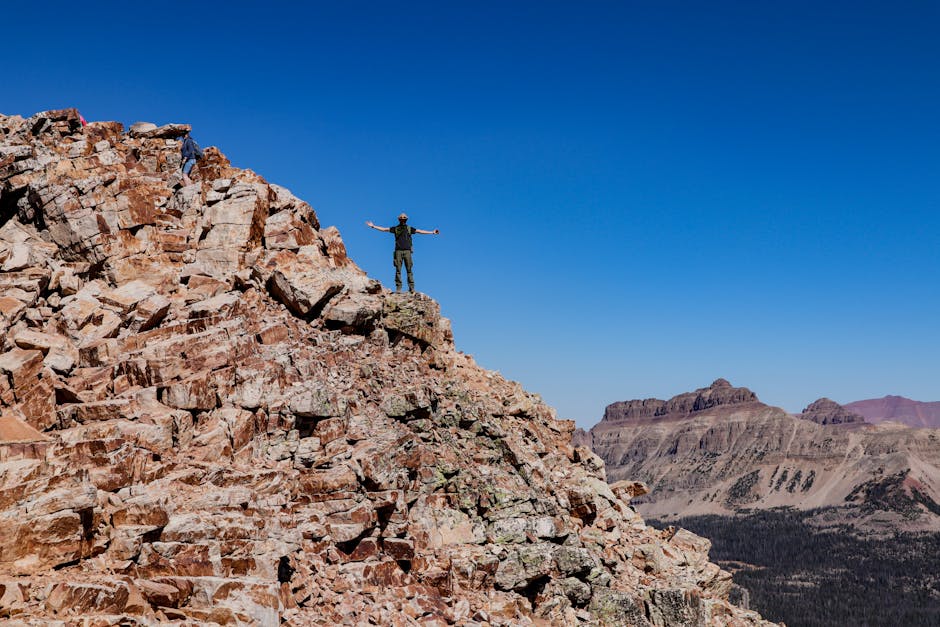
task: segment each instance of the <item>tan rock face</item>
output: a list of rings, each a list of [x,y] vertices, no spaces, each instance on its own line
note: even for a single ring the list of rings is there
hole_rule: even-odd
[[[81,126],[73,109],[0,119],[0,428],[0,616],[32,624],[152,624],[331,625],[338,624],[423,625],[626,624],[763,624],[759,616],[727,603],[727,574],[707,561],[707,541],[678,535],[668,540],[645,524],[626,502],[646,489],[633,482],[607,487],[599,458],[570,444],[573,423],[561,421],[537,398],[454,350],[449,323],[427,296],[390,294],[352,263],[335,228],[322,229],[311,206],[249,171],[235,168],[213,147],[194,170],[195,185],[180,185],[178,139],[186,126],[136,124],[128,134],[116,122]]]
[[[633,494],[638,510],[649,517],[666,518],[704,514],[730,514],[741,508],[794,507],[804,509],[839,507],[847,522],[891,528],[940,529],[940,434],[935,430],[908,429],[897,425],[869,425],[858,415],[827,399],[819,399],[797,416],[759,402],[750,389],[734,388],[722,380],[713,385],[663,402],[655,399],[618,403],[608,408],[607,417],[581,437],[605,461],[609,480],[643,480],[652,492]]]

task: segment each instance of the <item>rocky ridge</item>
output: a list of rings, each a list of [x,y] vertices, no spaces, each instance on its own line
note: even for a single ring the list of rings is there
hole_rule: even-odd
[[[721,406],[731,406],[757,402],[757,396],[746,388],[735,388],[726,379],[717,379],[709,387],[678,395],[667,401],[656,399],[635,400],[612,403],[605,408],[603,423],[614,424],[636,420],[682,416]]]
[[[940,428],[940,401],[932,402],[915,401],[904,397],[893,395],[889,395],[878,399],[869,399],[845,404],[846,408],[863,416],[871,422],[878,423],[889,421],[899,422],[915,428]]]
[[[833,425],[865,422],[865,418],[861,415],[827,398],[821,398],[808,405],[797,417],[824,425]]]
[[[646,525],[628,501],[643,490],[630,481],[607,485],[603,463],[591,451],[570,445],[572,427],[534,396],[455,350],[448,322],[433,299],[389,293],[350,261],[336,228],[322,228],[311,206],[249,170],[235,168],[213,147],[195,169],[193,186],[179,181],[179,138],[188,126],[94,122],[83,128],[74,109],[0,118],[0,612],[10,625],[332,625],[336,624],[439,625],[610,624],[615,625],[763,625],[759,615],[728,603],[731,576],[707,560],[708,541],[681,530],[664,534]]]
[[[940,528],[940,431],[908,429],[897,424],[871,425],[857,414],[827,399],[820,399],[795,416],[760,402],[750,389],[733,387],[722,379],[711,386],[664,401],[652,399],[619,403],[609,406],[604,419],[587,432],[575,433],[575,442],[589,446],[604,460],[610,480],[630,479],[648,483],[651,493],[633,501],[643,516],[668,519],[705,514],[727,515],[750,510],[789,507],[800,509],[840,508],[841,520],[875,528],[930,530]]]

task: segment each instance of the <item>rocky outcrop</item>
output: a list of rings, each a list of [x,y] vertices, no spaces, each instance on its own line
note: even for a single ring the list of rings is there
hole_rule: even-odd
[[[815,401],[806,407],[798,417],[807,420],[823,425],[831,425],[857,423],[865,422],[864,417],[827,398],[822,398]]]
[[[636,482],[607,485],[603,463],[588,450],[570,445],[573,423],[559,420],[540,399],[455,351],[449,323],[429,297],[389,293],[351,262],[336,229],[322,227],[311,206],[248,170],[236,169],[213,147],[194,170],[195,184],[183,186],[178,173],[180,125],[81,124],[74,109],[0,119],[0,617],[12,624],[419,625],[631,624],[760,625],[760,616],[729,604],[730,575],[707,560],[708,541],[686,532],[664,534],[646,525],[628,502],[647,490]]]
[[[576,428],[572,435],[572,446],[582,446],[592,450],[593,447],[593,438],[590,432],[580,428]]]
[[[890,395],[882,398],[858,401],[846,404],[846,408],[861,415],[870,422],[877,423],[892,421],[901,423],[916,428],[940,428],[940,401],[932,402],[921,402],[898,396]]]
[[[656,399],[634,400],[614,403],[607,406],[602,422],[609,424],[649,419],[683,416],[721,406],[733,406],[757,402],[757,396],[746,388],[736,388],[724,379],[717,379],[707,388],[699,389],[693,392],[678,395],[667,401]]]
[[[712,386],[665,401],[655,399],[617,403],[608,408],[604,419],[582,437],[605,462],[610,480],[632,479],[648,483],[652,493],[633,502],[644,516],[669,519],[702,514],[728,514],[753,509],[792,507],[806,510],[827,507],[841,508],[843,520],[881,528],[940,529],[940,440],[936,432],[906,429],[896,424],[871,425],[852,412],[825,398],[815,402],[797,417],[761,403],[749,389],[732,387],[721,379]]]

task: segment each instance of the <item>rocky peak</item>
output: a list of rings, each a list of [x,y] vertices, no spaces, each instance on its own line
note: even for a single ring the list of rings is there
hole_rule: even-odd
[[[593,440],[591,432],[578,427],[573,432],[571,441],[573,446],[582,446],[591,451],[593,447]]]
[[[337,229],[322,227],[313,207],[247,169],[235,168],[213,147],[193,169],[194,185],[181,182],[179,135],[187,126],[93,122],[83,128],[74,109],[0,119],[0,477],[0,617],[26,624],[151,624],[302,625],[764,624],[758,615],[729,604],[730,575],[707,561],[708,541],[685,532],[665,535],[645,525],[627,501],[645,490],[632,482],[608,487],[602,462],[588,450],[570,446],[573,423],[558,420],[542,400],[455,350],[449,323],[428,296],[390,293],[349,260]]]
[[[819,399],[808,405],[798,417],[807,420],[824,425],[830,425],[854,423],[861,423],[865,422],[864,417],[846,408],[832,400],[824,397]]]
[[[747,388],[735,388],[727,380],[719,378],[708,387],[675,396],[667,401],[656,399],[634,400],[617,402],[607,406],[602,423],[613,423],[627,421],[648,419],[679,418],[716,407],[760,402],[757,396]]]

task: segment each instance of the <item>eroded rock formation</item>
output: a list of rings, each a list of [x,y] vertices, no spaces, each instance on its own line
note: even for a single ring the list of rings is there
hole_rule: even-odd
[[[615,424],[629,422],[633,420],[653,419],[660,417],[676,417],[703,411],[715,407],[726,407],[758,402],[756,395],[746,388],[735,388],[726,379],[717,379],[709,387],[678,395],[667,401],[656,399],[635,400],[611,403],[605,410],[603,422],[607,424]]]
[[[640,480],[649,485],[652,493],[634,503],[643,515],[659,518],[673,518],[703,514],[729,514],[750,509],[793,507],[801,509],[840,508],[842,520],[879,528],[940,529],[940,437],[937,431],[908,429],[896,424],[870,425],[857,414],[828,399],[819,399],[797,416],[761,403],[750,389],[733,387],[721,378],[710,386],[665,401],[653,399],[622,402],[609,406],[603,420],[589,431],[574,434],[579,442],[589,444],[604,461],[610,478]]]
[[[824,425],[833,425],[865,422],[864,417],[837,403],[827,398],[821,398],[808,405],[797,417]]]
[[[760,616],[727,603],[731,577],[707,560],[708,541],[683,531],[664,535],[646,525],[627,502],[646,488],[630,482],[609,486],[598,456],[570,444],[573,423],[559,420],[541,400],[454,350],[449,324],[429,297],[390,294],[349,260],[337,230],[321,227],[312,207],[210,148],[188,187],[179,181],[179,139],[186,125],[135,124],[127,134],[117,122],[81,125],[74,109],[0,119],[0,617],[12,625],[222,624],[257,625],[518,625],[531,624],[692,625],[760,625]]]

